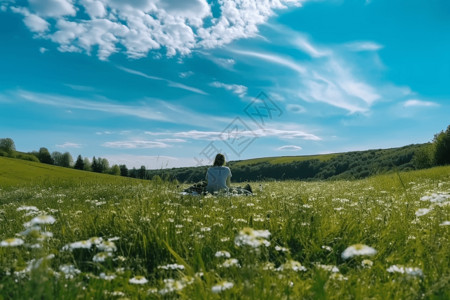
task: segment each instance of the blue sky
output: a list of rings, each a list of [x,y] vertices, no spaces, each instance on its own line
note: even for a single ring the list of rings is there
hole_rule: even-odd
[[[230,160],[269,156],[304,155],[394,147],[430,141],[434,134],[450,125],[450,2],[445,0],[332,0],[326,1],[304,0],[222,0],[218,1],[106,0],[0,0],[0,137],[12,137],[19,151],[30,151],[45,147],[52,151],[69,152],[75,157],[106,157],[112,163],[123,163],[130,167],[159,168],[208,164],[216,151],[224,152]]]

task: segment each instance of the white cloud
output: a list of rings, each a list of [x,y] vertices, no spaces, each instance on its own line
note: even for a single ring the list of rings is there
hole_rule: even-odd
[[[91,53],[93,48],[98,48],[97,56],[101,59],[106,59],[112,54],[118,52],[123,48],[127,55],[132,58],[138,58],[146,56],[149,51],[163,49],[168,56],[189,54],[193,49],[214,48],[228,44],[237,39],[253,37],[258,34],[258,26],[267,22],[269,18],[275,15],[275,10],[285,9],[290,6],[299,6],[305,0],[221,0],[214,3],[218,14],[212,15],[211,4],[204,0],[179,1],[175,0],[130,0],[126,1],[118,0],[29,0],[29,6],[18,6],[28,9],[35,18],[39,18],[51,25],[46,28],[46,33],[43,38],[49,39],[58,44],[60,51]],[[36,32],[37,28],[36,22],[26,21],[27,27]],[[44,23],[40,21],[39,32],[44,32]]]
[[[269,53],[266,53],[254,51],[236,50],[232,50],[234,53],[242,55],[249,56],[257,58],[271,62],[288,68],[300,74],[305,74],[307,71],[305,67],[299,63],[296,62],[288,58],[282,57],[278,55]]]
[[[282,139],[295,139],[312,140],[316,141],[321,140],[321,138],[313,134],[308,133],[302,130],[294,129],[284,129],[270,128],[271,127],[263,129],[249,130],[238,131],[239,137],[274,137]],[[225,132],[221,131],[209,131],[189,130],[191,131],[171,132],[146,132],[146,134],[156,136],[166,135],[171,137],[184,139],[205,140],[209,141],[220,140],[224,139]]]
[[[29,29],[34,32],[42,33],[48,30],[50,24],[42,18],[36,15],[32,14],[29,14],[24,17],[24,22]]]
[[[297,151],[302,150],[302,147],[293,145],[284,145],[286,146],[282,146],[278,148],[277,149],[277,150],[282,151]]]
[[[179,167],[183,167],[194,166],[197,164],[194,158],[179,158],[168,156],[153,156],[139,155],[121,154],[116,155],[106,155],[105,157],[111,164],[126,165],[128,169],[135,168],[139,168],[143,165],[148,169],[159,169]]]
[[[199,94],[203,95],[207,95],[209,94],[200,89],[193,87],[177,82],[159,77],[148,75],[142,72],[124,67],[120,66],[117,66],[119,69],[131,74],[143,77],[148,79],[165,81],[166,82],[168,86],[172,87],[186,90]]]
[[[76,14],[76,10],[71,0],[28,0],[31,10],[37,14],[43,17],[52,17],[54,18],[66,16],[73,16]]]
[[[48,51],[48,49],[44,47],[40,47],[39,50],[39,52],[43,54],[44,53]]]
[[[306,110],[303,106],[296,104],[291,104],[287,105],[287,110],[288,110],[294,113],[302,113],[306,112]]]
[[[434,102],[428,101],[424,101],[415,99],[412,99],[405,101],[403,104],[404,107],[434,107],[439,106],[439,104]]]
[[[359,42],[355,42],[349,43],[345,45],[348,50],[358,52],[363,51],[377,51],[383,48],[383,46],[374,42],[368,41],[357,41]]]
[[[110,148],[129,149],[143,149],[162,148],[166,148],[170,147],[170,145],[165,143],[156,141],[138,140],[131,140],[129,141],[118,141],[106,142],[101,145],[104,147]]]
[[[214,81],[216,82],[212,82],[210,85],[217,88],[223,88],[227,90],[232,92],[242,98],[243,97],[245,97],[248,88],[246,86],[235,84],[227,84],[220,82]]]
[[[81,148],[82,145],[80,144],[69,142],[65,142],[64,144],[60,144],[56,145],[56,147],[61,148]]]

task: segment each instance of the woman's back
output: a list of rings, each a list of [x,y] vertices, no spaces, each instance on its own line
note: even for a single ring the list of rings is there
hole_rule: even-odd
[[[206,188],[208,192],[212,193],[215,192],[222,190],[228,191],[227,180],[227,179],[233,175],[231,175],[231,171],[228,167],[222,166],[214,166],[209,168],[206,175],[206,179],[208,183]]]

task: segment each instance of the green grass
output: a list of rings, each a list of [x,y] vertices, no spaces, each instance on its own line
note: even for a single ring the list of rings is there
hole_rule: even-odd
[[[262,163],[267,162],[271,164],[285,164],[294,162],[299,161],[313,160],[317,159],[321,161],[327,161],[335,157],[340,154],[323,154],[321,155],[316,155],[294,156],[288,156],[274,157],[270,157],[251,159],[235,162],[234,165],[239,166],[244,166]]]
[[[131,181],[133,179],[122,177],[95,173],[50,165],[36,162],[26,161],[18,159],[4,157],[0,157],[0,187],[23,185],[32,185],[45,183],[50,184],[60,184],[64,182],[71,184],[80,183],[80,184],[91,181],[108,182],[114,182],[118,183]]]
[[[14,184],[24,183],[13,187],[5,174],[0,179],[0,241],[19,236],[24,241],[23,245],[0,248],[0,299],[114,299],[118,298],[143,299],[450,299],[449,228],[444,222],[449,220],[449,198],[440,202],[422,201],[421,197],[437,192],[450,194],[450,167],[378,176],[356,181],[306,182],[294,181],[253,183],[256,194],[252,197],[206,197],[182,196],[178,187],[168,182],[126,180],[92,173],[87,181],[64,168],[59,176],[66,178],[63,184],[48,173],[23,165],[20,172],[8,171],[17,175]],[[94,237],[113,238],[116,249],[103,263],[93,260],[101,250],[101,244],[87,249],[63,250],[66,245]],[[244,228],[261,229],[266,236],[252,241],[260,246],[256,248],[234,243]],[[373,247],[378,252],[372,256],[358,256],[345,260],[340,256],[348,246],[360,243]],[[24,234],[24,224],[39,215],[52,215],[56,223],[44,225],[29,234]],[[423,276],[387,272],[392,265],[419,268]],[[230,267],[224,267],[225,257],[216,257],[217,251],[227,251],[235,261],[228,261]],[[291,270],[286,263],[292,260],[299,262],[306,270]],[[225,281],[233,284],[219,293],[213,292],[215,286]],[[65,274],[60,267],[69,265],[80,271],[71,275]],[[135,276],[144,276],[148,282],[141,285],[132,283]],[[422,208],[433,208],[430,212],[421,216],[415,214]],[[370,268],[361,266],[362,259],[369,259],[373,264]],[[337,274],[325,269],[323,265],[339,268]],[[17,210],[26,206],[35,206],[38,211]],[[107,281],[102,273],[115,276]],[[34,182],[32,174],[40,174]]]

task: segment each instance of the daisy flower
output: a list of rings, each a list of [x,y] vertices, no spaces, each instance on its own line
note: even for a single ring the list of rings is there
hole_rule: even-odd
[[[215,293],[219,293],[226,290],[230,289],[235,285],[231,282],[225,281],[223,281],[217,284],[212,287],[212,292]]]
[[[12,247],[19,246],[24,244],[24,241],[22,239],[18,238],[10,238],[5,240],[4,240],[0,242],[0,246],[3,247]]]
[[[373,248],[363,244],[355,244],[353,245],[352,245],[347,248],[342,252],[341,257],[345,260],[354,256],[358,256],[367,255],[369,256],[374,255],[378,252]]]
[[[134,277],[130,279],[129,278],[129,283],[134,284],[145,284],[149,281],[143,276],[136,276]]]

